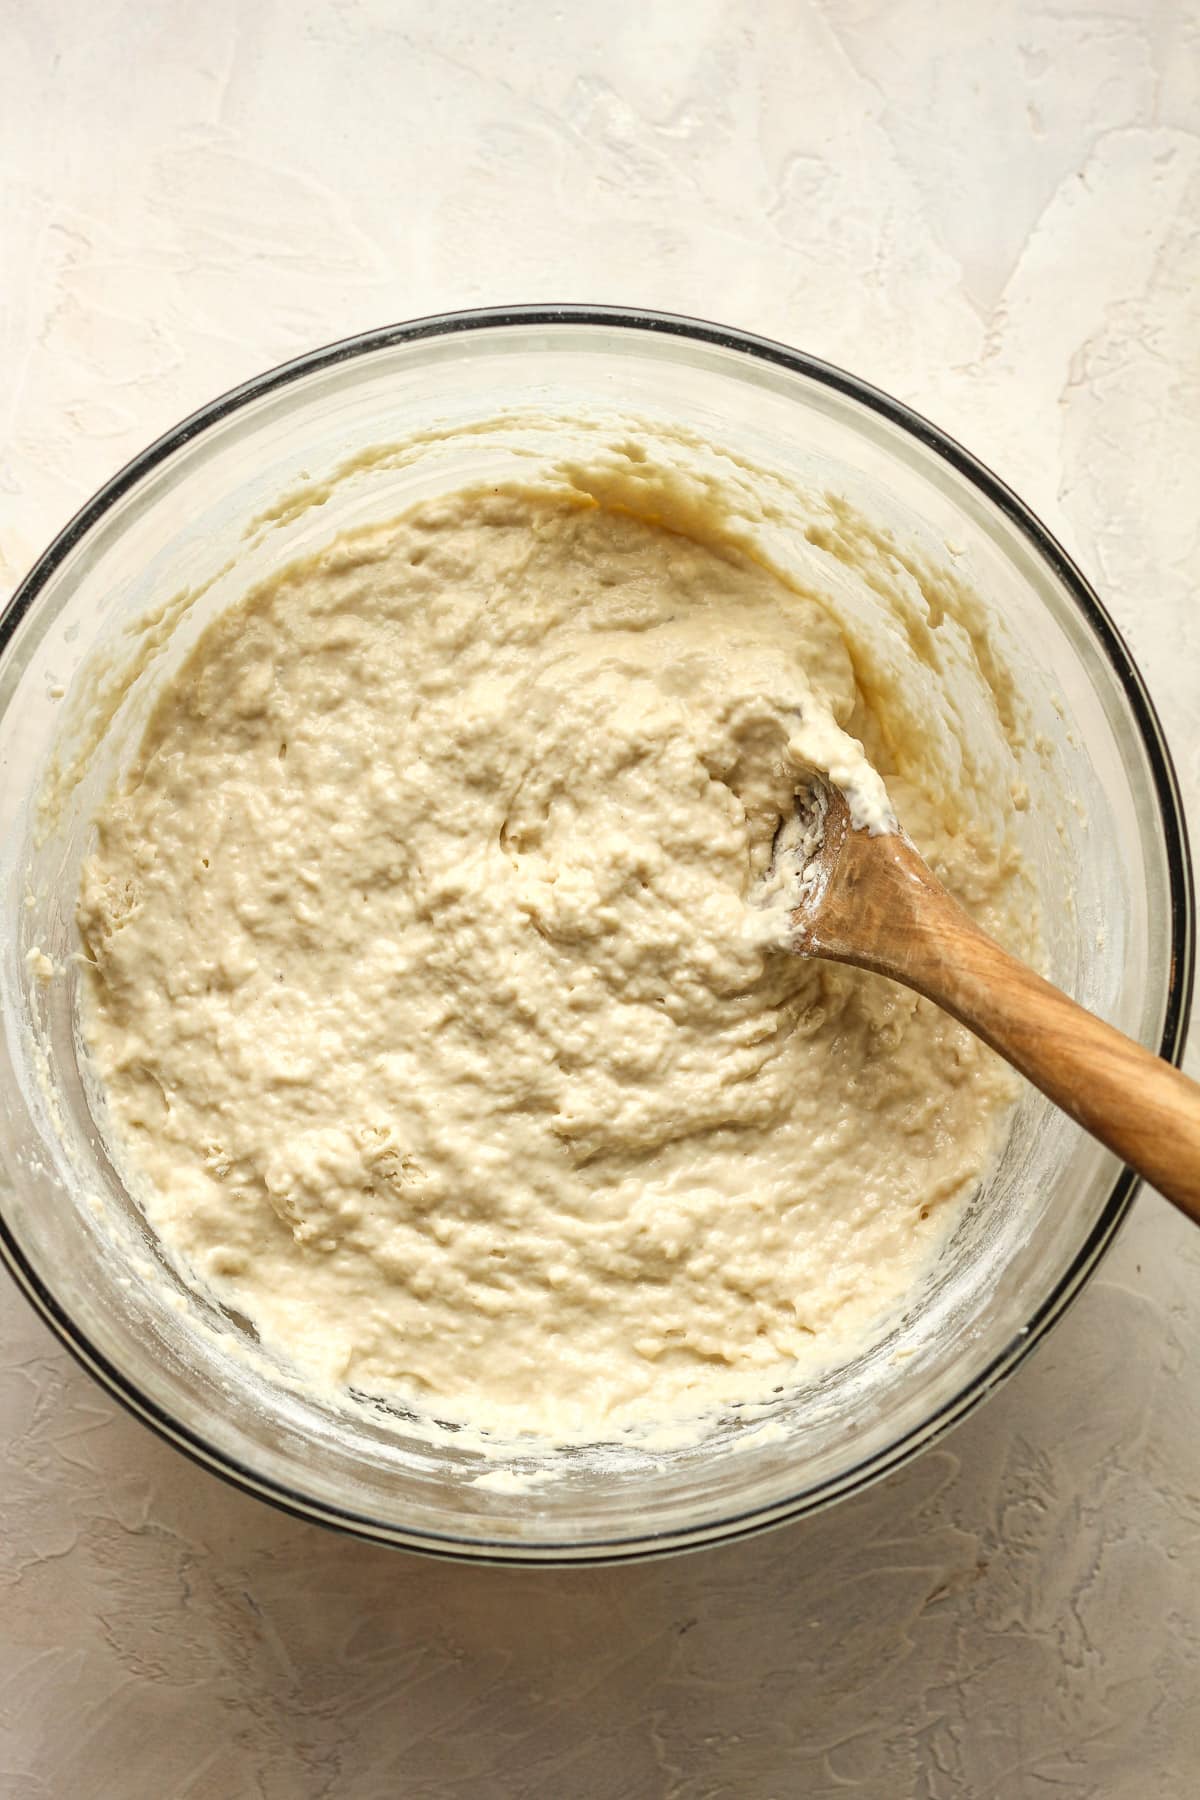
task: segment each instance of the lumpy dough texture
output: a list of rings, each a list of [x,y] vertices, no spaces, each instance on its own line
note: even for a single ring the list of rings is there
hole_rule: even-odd
[[[343,539],[215,619],[157,703],[135,763],[99,820],[99,844],[84,873],[78,919],[92,970],[84,1018],[119,1157],[164,1242],[311,1379],[402,1395],[493,1427],[585,1435],[767,1391],[801,1360],[842,1354],[901,1302],[990,1157],[1014,1089],[993,1057],[935,1008],[883,980],[772,949],[754,898],[804,765],[859,755],[848,728],[889,776],[888,732],[861,691],[835,615],[735,549],[697,542],[618,511],[532,494],[487,492],[427,506],[398,523]],[[921,846],[996,929],[1009,916],[1011,858],[930,822]]]

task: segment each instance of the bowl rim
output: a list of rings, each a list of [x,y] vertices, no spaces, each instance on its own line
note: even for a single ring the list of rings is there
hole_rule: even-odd
[[[996,507],[1059,579],[1117,678],[1150,766],[1168,871],[1170,959],[1159,1055],[1178,1065],[1185,1048],[1194,980],[1195,898],[1187,829],[1176,772],[1156,710],[1127,644],[1093,588],[1038,516],[978,458],[909,406],[840,367],[761,335],[687,315],[606,305],[533,303],[444,312],[357,333],[282,362],[212,399],[160,435],[115,473],[66,523],[29,570],[0,614],[0,656],[57,568],[122,497],[179,448],[257,400],[315,373],[397,345],[503,328],[585,327],[659,335],[731,351],[751,360],[775,365],[849,398],[917,440]],[[568,1566],[633,1561],[744,1537],[817,1511],[891,1473],[960,1421],[1015,1370],[1077,1295],[1114,1239],[1141,1181],[1129,1168],[1118,1168],[1101,1213],[1063,1276],[1029,1319],[988,1365],[927,1418],[880,1451],[850,1466],[832,1482],[678,1530],[641,1529],[631,1536],[523,1542],[397,1527],[331,1502],[319,1501],[259,1473],[172,1416],[89,1341],[35,1270],[0,1212],[0,1254],[23,1293],[75,1359],[132,1414],[194,1461],[236,1487],[295,1517],[377,1542],[466,1562],[535,1566]]]

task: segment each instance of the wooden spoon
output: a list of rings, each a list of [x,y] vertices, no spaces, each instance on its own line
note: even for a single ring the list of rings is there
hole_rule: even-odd
[[[799,954],[856,965],[886,975],[925,996],[966,1025],[1084,1128],[1152,1184],[1195,1222],[1200,1224],[1200,1085],[1068,998],[984,933],[940,884],[903,831],[874,835],[852,827],[845,798],[836,788],[814,783],[817,809],[824,809],[823,834],[807,854],[801,887],[802,903],[790,914],[795,935],[788,946]]]

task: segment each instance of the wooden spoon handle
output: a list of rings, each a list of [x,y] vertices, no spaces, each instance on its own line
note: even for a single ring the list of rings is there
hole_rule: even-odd
[[[816,953],[876,969],[920,992],[964,1023],[1052,1100],[1196,1222],[1200,1224],[1200,1086],[1053,987],[983,932],[937,881],[908,840],[899,834],[886,842],[850,832],[842,850],[837,882],[848,901],[857,887],[860,904],[854,922],[854,954],[839,955],[836,944],[811,943]]]

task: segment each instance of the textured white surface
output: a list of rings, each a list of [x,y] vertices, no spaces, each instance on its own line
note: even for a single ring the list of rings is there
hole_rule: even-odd
[[[698,312],[777,335],[873,377],[959,434],[1039,509],[1095,579],[1138,655],[1173,742],[1192,818],[1200,821],[1200,577],[1195,496],[1200,467],[1200,12],[1195,0],[1073,0],[940,5],[934,0],[611,0],[604,8],[504,0],[206,0],[206,4],[11,0],[1,10],[0,585],[10,586],[53,530],[132,451],[210,394],[299,349],[377,323],[459,304],[532,298],[625,301]],[[72,1365],[9,1287],[0,1290],[0,1788],[2,1800],[376,1800],[475,1797],[932,1800],[1179,1800],[1200,1786],[1200,1237],[1147,1194],[1101,1275],[1034,1361],[942,1447],[836,1512],[745,1544],[664,1564],[565,1574],[460,1570],[342,1541],[274,1514],[194,1470],[128,1419]]]

